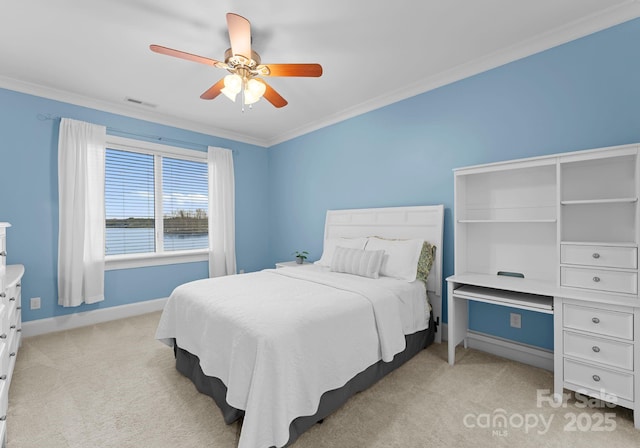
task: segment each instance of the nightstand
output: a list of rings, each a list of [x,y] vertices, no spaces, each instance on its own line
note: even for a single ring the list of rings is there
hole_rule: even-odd
[[[311,264],[307,262],[306,262],[302,264],[299,264],[295,261],[287,261],[285,262],[278,262],[275,264],[276,268],[276,269],[286,267],[296,267]]]

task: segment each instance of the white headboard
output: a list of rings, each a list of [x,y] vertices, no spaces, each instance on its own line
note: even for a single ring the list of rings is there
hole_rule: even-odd
[[[419,238],[428,241],[436,246],[436,256],[427,281],[427,289],[432,307],[434,320],[441,323],[442,309],[442,281],[443,227],[444,205],[397,207],[365,209],[337,210],[327,210],[324,239],[330,238],[347,237],[347,238],[377,236],[387,238],[410,239]],[[436,335],[436,343],[441,341],[441,330]]]

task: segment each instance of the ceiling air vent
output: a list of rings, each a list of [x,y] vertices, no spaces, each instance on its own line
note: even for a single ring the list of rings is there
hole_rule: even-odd
[[[158,106],[155,104],[149,103],[144,101],[129,97],[125,97],[125,101],[133,104],[144,106],[152,108],[156,108]]]

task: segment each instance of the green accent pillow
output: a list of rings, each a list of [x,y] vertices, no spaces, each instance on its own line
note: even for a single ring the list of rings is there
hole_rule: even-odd
[[[435,259],[435,255],[436,247],[428,242],[424,241],[422,249],[418,262],[417,269],[417,274],[416,278],[422,280],[426,284],[429,273],[432,267],[433,263]]]

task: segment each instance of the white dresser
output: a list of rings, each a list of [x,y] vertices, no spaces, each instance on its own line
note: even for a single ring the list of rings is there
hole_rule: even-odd
[[[6,223],[0,223],[0,439],[3,447],[6,442],[6,421],[9,389],[16,360],[16,356],[20,345],[21,333],[21,281],[25,268],[21,265],[6,265],[7,252],[6,247],[6,231],[10,224]]]
[[[468,301],[478,301],[544,313],[553,314],[553,361],[555,394],[560,397],[565,389],[615,402],[634,411],[634,426],[640,429],[640,299],[638,293],[638,244],[640,240],[640,146],[636,144],[575,152],[455,169],[455,275],[449,278],[448,311],[449,363],[455,363],[455,346],[467,339]]]

